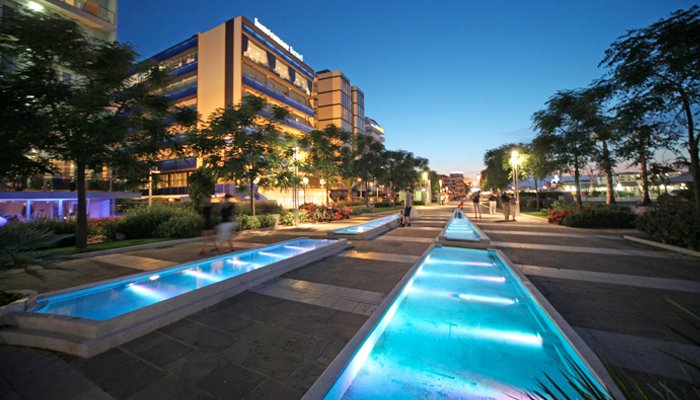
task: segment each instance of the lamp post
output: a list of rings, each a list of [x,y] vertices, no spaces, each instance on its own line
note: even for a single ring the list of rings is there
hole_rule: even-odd
[[[149,170],[148,183],[148,208],[151,208],[152,202],[152,186],[153,180],[152,176],[155,174],[160,174],[160,170],[154,169],[156,170]]]
[[[303,185],[304,183],[303,199],[304,205],[306,202],[306,189],[309,181],[308,177],[303,177],[302,179]]]
[[[295,225],[299,225],[299,215],[298,192],[297,182],[298,178],[298,169],[299,151],[299,147],[295,145],[294,150],[294,172],[295,176],[293,192],[293,209],[294,221]]]
[[[513,175],[514,189],[516,200],[516,204],[515,215],[519,217],[520,207],[519,197],[518,182],[518,150],[512,150],[511,155],[511,160],[513,167]]]

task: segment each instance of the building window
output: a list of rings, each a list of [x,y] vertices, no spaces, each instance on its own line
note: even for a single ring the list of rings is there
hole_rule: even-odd
[[[295,75],[294,85],[300,88],[308,95],[310,95],[310,89],[308,85],[307,80],[302,77],[301,74],[295,74],[296,76]]]
[[[253,61],[257,63],[266,67],[269,67],[267,53],[265,50],[258,46],[252,41],[248,40],[246,51],[245,49],[244,55]]]
[[[290,80],[289,71],[289,67],[284,64],[278,61],[275,64],[274,71],[277,75],[284,79],[288,81]]]

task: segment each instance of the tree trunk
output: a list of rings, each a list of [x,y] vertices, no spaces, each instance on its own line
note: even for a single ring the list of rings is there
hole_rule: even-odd
[[[651,203],[649,192],[648,174],[647,165],[647,161],[645,151],[644,149],[641,149],[639,153],[640,158],[639,159],[641,171],[642,185],[642,200],[641,204],[644,206],[649,206]]]
[[[539,211],[540,209],[540,203],[538,185],[538,180],[534,175],[533,178],[534,183],[535,187],[536,203],[536,210]]]
[[[615,203],[614,189],[613,182],[612,167],[612,163],[610,159],[610,154],[606,140],[602,140],[602,155],[604,170],[606,178],[606,186],[607,190],[606,199],[606,204],[610,205]]]
[[[254,183],[254,179],[252,176],[249,178],[250,190],[250,200],[252,217],[256,215],[255,202],[255,197],[254,192],[255,194]]]
[[[77,180],[76,184],[77,192],[77,219],[76,230],[75,245],[76,249],[83,249],[87,247],[88,232],[87,231],[88,226],[87,221],[87,213],[86,184],[85,173],[86,167],[85,163],[80,162],[76,162],[76,176]]]
[[[576,197],[576,201],[579,206],[582,206],[582,200],[580,186],[580,173],[579,168],[578,157],[574,155],[574,175],[575,181]]]
[[[695,136],[694,131],[694,126],[693,117],[690,105],[686,98],[682,97],[684,112],[685,110],[688,133],[688,150],[690,157],[690,170],[693,182],[694,197],[696,209],[700,210],[700,161],[698,145],[698,141]]]

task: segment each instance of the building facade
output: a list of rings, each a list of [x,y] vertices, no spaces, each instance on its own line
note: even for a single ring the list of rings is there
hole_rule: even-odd
[[[361,134],[365,133],[365,128],[364,124],[365,120],[364,97],[364,92],[356,86],[352,86],[351,89],[352,111],[352,132],[355,136]]]
[[[107,41],[112,41],[116,40],[117,27],[117,0],[0,0],[0,17],[14,12],[23,7],[33,11],[46,11],[56,13],[76,22],[92,37]]]
[[[364,134],[371,136],[376,140],[383,143],[384,141],[384,129],[373,119],[369,117],[365,117],[364,122]]]
[[[245,95],[254,95],[263,98],[269,104],[283,107],[289,110],[289,116],[278,125],[285,134],[296,135],[313,130],[317,123],[314,108],[314,72],[303,60],[302,56],[259,21],[239,16],[209,30],[195,35],[155,55],[151,59],[170,68],[173,79],[167,90],[172,101],[178,105],[193,107],[205,121],[216,109],[240,103]],[[187,177],[197,166],[197,159],[191,158],[163,160],[158,165],[160,172],[155,193],[161,195],[181,195],[187,193]],[[266,111],[260,116],[265,117],[270,115]]]
[[[351,90],[350,79],[340,71],[323,70],[316,73],[317,85],[316,101],[317,129],[323,129],[329,125],[334,125],[343,130],[349,132],[353,132],[352,92]]]

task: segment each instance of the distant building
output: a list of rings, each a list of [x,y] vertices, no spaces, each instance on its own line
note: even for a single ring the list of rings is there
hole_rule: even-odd
[[[384,142],[384,129],[373,119],[369,117],[365,117],[364,122],[364,134],[371,136],[375,139],[380,142]]]
[[[467,194],[468,190],[468,185],[463,173],[459,172],[454,172],[447,175],[441,175],[441,178],[443,181],[442,185],[444,189],[446,187],[447,192],[451,199],[456,199],[465,198]]]
[[[364,95],[363,91],[356,86],[352,86],[351,89],[352,111],[352,133],[355,135],[364,134],[365,130],[365,118],[364,99]]]
[[[340,71],[323,70],[316,73],[317,82],[316,107],[317,120],[316,129],[323,129],[329,125],[334,125],[343,130],[349,132],[353,132],[353,115],[352,88],[350,84],[349,78]]]

